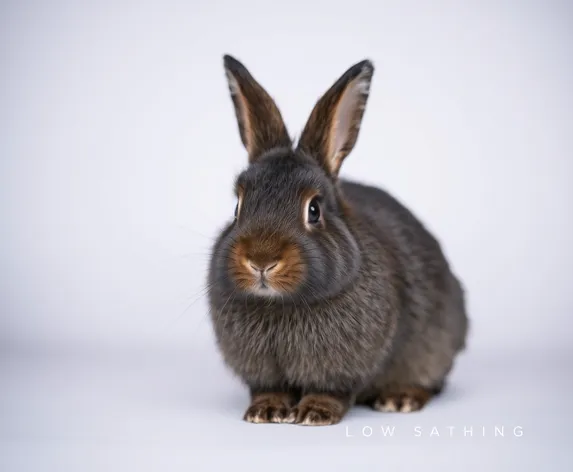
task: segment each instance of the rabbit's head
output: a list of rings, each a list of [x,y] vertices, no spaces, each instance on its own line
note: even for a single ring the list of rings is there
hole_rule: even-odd
[[[275,102],[240,62],[229,56],[224,56],[224,65],[241,137],[248,154],[248,165],[237,177],[235,187],[237,201],[234,220],[225,228],[216,245],[212,261],[213,282],[225,291],[239,295],[281,299],[282,303],[294,302],[299,296],[309,301],[336,294],[356,275],[361,259],[358,243],[347,225],[350,210],[345,203],[338,186],[338,173],[341,165],[356,143],[374,69],[370,61],[365,60],[348,69],[317,102],[296,146],[292,141]]]

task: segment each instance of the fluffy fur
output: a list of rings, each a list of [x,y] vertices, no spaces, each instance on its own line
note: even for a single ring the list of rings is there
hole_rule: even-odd
[[[208,277],[210,311],[218,346],[225,362],[250,389],[252,402],[243,419],[253,422],[282,422],[306,425],[337,424],[354,403],[365,403],[380,411],[416,411],[441,389],[458,352],[464,348],[468,329],[462,286],[449,267],[439,244],[414,215],[384,190],[338,178],[339,169],[356,142],[374,70],[371,61],[361,61],[342,75],[317,103],[296,147],[292,144],[276,104],[239,61],[226,55],[224,62],[242,141],[249,155],[249,164],[236,180],[237,207],[235,219],[226,226],[214,244]],[[310,222],[310,205],[319,206],[320,221]]]

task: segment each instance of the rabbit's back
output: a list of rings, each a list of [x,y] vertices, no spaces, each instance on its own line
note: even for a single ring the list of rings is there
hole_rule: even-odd
[[[427,260],[434,259],[436,263],[441,262],[445,264],[446,262],[438,242],[422,223],[411,211],[388,192],[380,188],[347,180],[340,180],[341,187],[345,201],[349,204],[353,212],[376,226],[383,232],[394,237],[400,245],[400,249],[407,252],[414,252]]]
[[[393,352],[381,381],[387,384],[396,384],[420,383],[427,387],[436,387],[450,370],[456,353],[464,348],[468,327],[463,288],[451,269],[438,241],[415,215],[394,197],[382,189],[345,180],[341,182],[341,189],[351,212],[359,222],[357,230],[359,241],[369,240],[361,235],[367,226],[369,233],[375,232],[382,243],[392,254],[395,262],[393,278],[399,281],[398,287],[401,306]],[[367,246],[361,248],[366,254],[373,249]],[[376,254],[369,253],[371,258],[376,259]]]

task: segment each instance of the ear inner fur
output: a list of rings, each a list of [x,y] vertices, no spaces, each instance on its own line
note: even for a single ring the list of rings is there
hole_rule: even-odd
[[[336,177],[338,173],[343,160],[351,151],[356,143],[367,100],[374,67],[370,61],[365,60],[348,69],[321,98],[313,109],[299,141],[298,149],[313,156],[331,176]]]
[[[229,55],[224,55],[224,62],[225,71],[242,141],[248,153],[251,162],[258,158],[265,152],[278,147],[291,147],[292,143],[280,112],[274,101],[266,91],[253,77],[243,64]]]

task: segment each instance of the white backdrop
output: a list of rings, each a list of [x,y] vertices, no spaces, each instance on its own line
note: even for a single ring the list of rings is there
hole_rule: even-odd
[[[3,346],[24,352],[51,346],[103,350],[110,348],[154,349],[158,352],[189,349],[228,379],[214,350],[203,290],[211,241],[233,212],[232,179],[246,163],[224,77],[221,56],[227,52],[239,58],[276,99],[292,135],[299,133],[316,100],[348,66],[369,57],[377,67],[358,144],[343,166],[344,176],[383,186],[409,206],[436,234],[467,290],[472,327],[468,355],[518,359],[525,348],[543,355],[569,348],[572,336],[573,190],[573,5],[560,1],[492,2],[352,1],[196,1],[89,2],[49,1],[3,2],[0,8],[0,236],[0,337]],[[245,396],[228,415],[233,418],[243,412]],[[14,366],[7,378],[20,379],[19,369]],[[13,400],[23,392],[14,386]],[[181,371],[193,372],[191,363]]]

